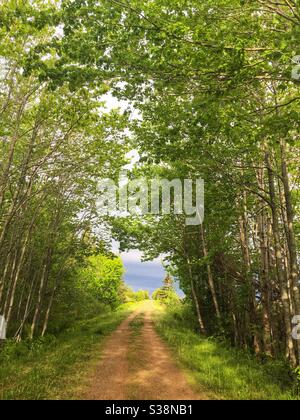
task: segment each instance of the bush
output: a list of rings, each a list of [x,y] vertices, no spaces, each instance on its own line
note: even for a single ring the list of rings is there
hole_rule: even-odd
[[[152,299],[155,300],[160,301],[160,302],[172,307],[177,305],[180,303],[181,299],[173,288],[171,289],[160,288],[153,292]]]
[[[134,297],[137,302],[145,300],[149,300],[150,298],[149,292],[145,290],[138,290],[140,291],[136,292]]]
[[[207,338],[195,331],[195,318],[188,304],[182,304],[166,308],[162,316],[156,320],[157,330],[173,349],[181,363],[187,368],[190,375],[201,391],[205,390],[206,396],[213,399],[235,399],[266,400],[299,399],[299,391],[287,362],[283,360],[266,360],[262,362],[248,351],[231,348],[230,343],[221,342],[217,339],[211,337]]]
[[[140,290],[136,292],[133,291],[133,289],[125,285],[124,284],[123,297],[123,301],[124,303],[131,302],[139,302],[145,300],[149,300],[150,298],[149,291],[145,290]]]

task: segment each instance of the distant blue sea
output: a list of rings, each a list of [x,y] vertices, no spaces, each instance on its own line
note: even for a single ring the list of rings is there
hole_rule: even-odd
[[[134,291],[143,290],[148,290],[151,295],[154,291],[162,286],[166,273],[161,265],[156,263],[147,262],[143,263],[128,262],[124,261],[126,272],[125,277],[125,281],[127,285],[131,287]],[[178,293],[182,296],[183,294],[181,290],[176,286]]]
[[[140,276],[140,275],[128,274],[125,277],[125,281],[127,285],[131,287],[135,291],[137,291],[142,289],[144,290],[148,290],[151,295],[154,291],[162,286],[162,279],[160,278],[161,279],[156,278],[156,277],[143,275],[143,277]]]

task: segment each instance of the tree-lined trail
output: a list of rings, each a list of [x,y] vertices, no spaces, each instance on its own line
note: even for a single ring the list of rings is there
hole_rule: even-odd
[[[8,339],[0,354],[0,398],[63,398],[63,381],[71,381],[72,367],[93,357],[93,351],[133,308],[129,306],[149,297],[148,291],[135,292],[125,285],[123,262],[114,252],[113,242],[120,244],[120,253],[138,249],[144,262],[162,258],[169,275],[177,279],[185,298],[182,302],[168,286],[155,292],[152,298],[160,300],[166,307],[166,317],[157,323],[159,334],[178,350],[178,357],[195,375],[196,382],[229,398],[295,398],[299,397],[300,365],[300,173],[300,116],[299,75],[300,3],[295,1],[249,0],[173,0],[100,0],[0,0],[0,308],[1,336]],[[153,330],[150,305],[125,322],[109,340],[98,369],[92,376],[87,397],[142,398],[195,397]],[[205,180],[204,224],[189,224],[187,216],[198,215],[203,206],[196,206],[199,180]],[[187,199],[188,185],[194,185],[193,196]],[[109,199],[100,191],[109,185]],[[80,373],[86,378],[84,362]],[[161,195],[154,187],[160,183]]]
[[[107,340],[98,365],[88,381],[86,389],[81,396],[82,399],[91,400],[206,400],[207,398],[204,394],[194,391],[181,370],[173,359],[169,350],[155,331],[152,319],[158,306],[152,301],[147,301],[142,303],[136,311],[129,316]]]

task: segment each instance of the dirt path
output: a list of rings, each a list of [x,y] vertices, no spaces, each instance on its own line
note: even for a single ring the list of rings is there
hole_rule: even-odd
[[[107,339],[101,360],[90,379],[86,390],[81,397],[87,400],[202,400],[206,399],[205,395],[194,392],[186,379],[184,374],[173,360],[169,350],[155,331],[152,321],[152,316],[155,309],[154,304],[150,301],[145,303],[127,319],[123,322],[117,330]]]

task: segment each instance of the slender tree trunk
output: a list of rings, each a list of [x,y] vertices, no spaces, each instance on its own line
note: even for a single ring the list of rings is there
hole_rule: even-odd
[[[20,342],[22,338],[22,335],[25,324],[30,314],[30,307],[34,294],[36,287],[36,277],[38,276],[34,276],[33,280],[32,280],[29,292],[27,299],[25,308],[21,323],[17,331],[16,332],[14,337],[17,342]]]
[[[44,291],[47,285],[49,273],[50,263],[51,265],[52,253],[52,249],[50,245],[46,253],[46,257],[42,271],[41,279],[40,284],[38,295],[38,298],[36,303],[36,307],[32,323],[30,335],[30,339],[33,339],[40,315],[44,293]]]
[[[256,294],[254,285],[252,277],[251,258],[249,247],[248,223],[247,208],[247,194],[248,193],[244,192],[243,197],[243,212],[240,218],[240,240],[241,246],[244,265],[244,271],[249,290],[249,311],[250,323],[249,330],[252,331],[252,346],[255,354],[259,354],[261,351],[260,341],[258,335],[256,331],[257,322],[258,322],[256,310]]]
[[[191,285],[192,295],[194,302],[197,314],[198,323],[199,325],[201,334],[206,335],[206,331],[203,319],[201,313],[200,306],[197,294],[195,288],[194,280],[192,276],[191,279]]]
[[[14,253],[13,258],[11,265],[10,274],[9,276],[7,288],[5,300],[3,306],[3,311],[5,318],[7,313],[9,305],[9,301],[12,289],[13,279],[14,279],[15,271],[17,263],[17,256],[18,252],[17,249]]]
[[[29,231],[22,247],[20,256],[16,270],[12,288],[10,301],[8,309],[6,316],[6,320],[8,326],[9,324],[13,308],[15,297],[16,289],[18,282],[23,263],[27,245],[30,233],[30,231]]]
[[[286,205],[287,235],[287,240],[289,253],[290,267],[290,281],[292,289],[292,294],[296,312],[294,315],[300,315],[300,302],[299,279],[299,272],[297,250],[294,228],[294,213],[292,201],[288,170],[287,167],[286,146],[286,142],[283,138],[281,141],[281,166],[282,178],[284,189],[285,201]]]
[[[44,288],[46,280],[46,274],[47,266],[46,261],[43,266],[40,282],[37,301],[36,303],[35,310],[32,322],[30,334],[29,338],[32,340],[34,336],[40,312],[43,296]]]
[[[265,152],[265,158],[266,166],[268,170],[270,201],[272,213],[272,223],[275,249],[277,273],[281,292],[281,297],[283,308],[283,313],[285,326],[286,340],[286,352],[293,366],[297,366],[297,358],[292,337],[292,319],[290,311],[290,304],[288,290],[283,269],[283,261],[280,237],[279,223],[276,196],[274,176],[269,153]]]
[[[2,279],[0,289],[0,308],[2,308],[2,301],[4,293],[5,287],[5,282],[7,274],[9,269],[10,263],[10,259],[8,256],[6,259],[4,270],[2,275]]]
[[[210,263],[208,261],[208,257],[209,257],[206,243],[205,234],[203,226],[203,224],[200,224],[200,232],[203,250],[203,254],[204,256],[207,260],[207,265],[208,283],[209,287],[212,297],[215,310],[217,318],[221,320],[221,314],[219,306],[214,280]]]
[[[260,277],[261,283],[262,306],[263,328],[263,336],[264,352],[269,355],[273,355],[272,344],[272,332],[271,325],[270,294],[269,292],[270,288],[269,265],[269,246],[267,232],[268,227],[264,201],[260,200],[260,210],[258,216],[258,222],[260,243],[261,269]],[[264,170],[262,167],[258,172],[258,184],[261,190],[265,189],[264,188]]]
[[[48,305],[45,316],[42,331],[42,338],[45,335],[47,330],[50,317],[51,310],[53,305],[55,295],[57,288],[57,286],[56,285],[53,289]]]
[[[295,304],[293,297],[292,279],[291,270],[291,266],[290,255],[287,242],[288,234],[288,223],[286,211],[286,207],[285,198],[282,190],[282,186],[280,180],[278,180],[278,186],[280,202],[281,214],[282,221],[284,226],[285,235],[284,248],[284,260],[285,266],[286,280],[288,287],[289,296],[290,302],[290,308],[291,314],[296,313]]]

